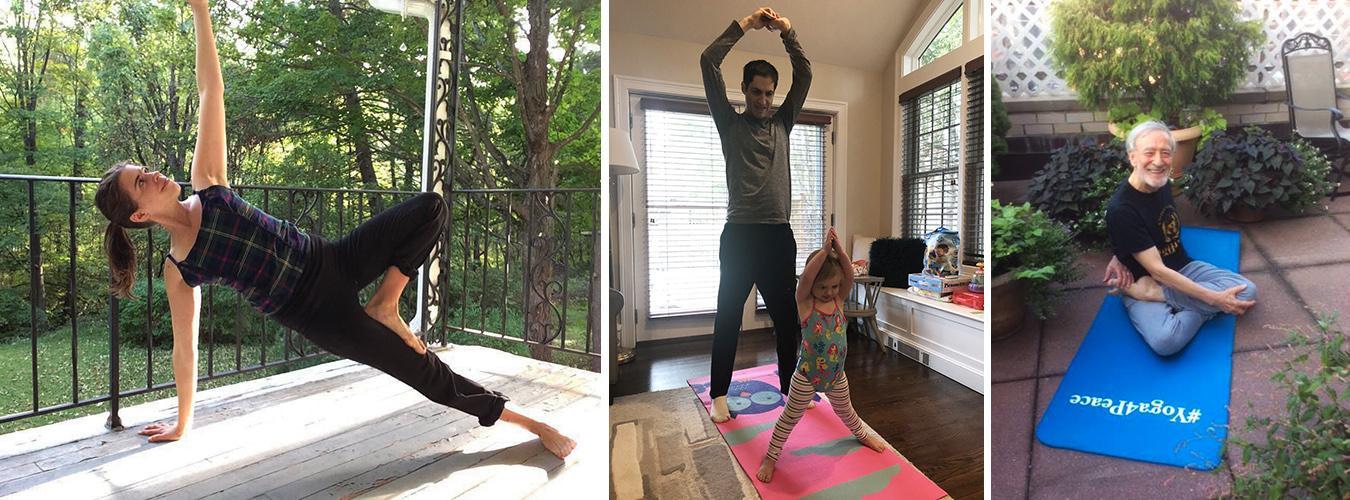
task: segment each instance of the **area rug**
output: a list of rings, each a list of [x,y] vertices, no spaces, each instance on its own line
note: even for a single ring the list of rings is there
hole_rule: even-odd
[[[1223,313],[1206,322],[1188,345],[1180,352],[1163,358],[1152,351],[1134,328],[1120,299],[1107,295],[1036,430],[1036,436],[1045,445],[1198,470],[1210,470],[1219,466],[1228,423],[1235,317]],[[1184,227],[1180,236],[1189,256],[1229,270],[1238,270],[1240,241],[1237,231]]]
[[[645,393],[616,398],[609,412],[611,447],[610,497],[617,500],[633,500],[642,498],[679,499],[705,498],[732,499],[756,498],[757,494],[749,479],[736,464],[731,452],[696,398],[691,397],[688,388],[681,388]]]
[[[715,425],[760,496],[765,499],[809,498],[934,499],[947,497],[946,493],[892,448],[879,453],[862,446],[833,412],[827,401],[805,412],[786,443],[771,483],[761,483],[754,476],[763,458],[784,402],[778,387],[778,378],[775,365],[765,365],[734,372],[728,394],[728,402],[734,418]],[[708,376],[688,380],[704,409],[703,420],[711,422],[706,413],[710,405]]]

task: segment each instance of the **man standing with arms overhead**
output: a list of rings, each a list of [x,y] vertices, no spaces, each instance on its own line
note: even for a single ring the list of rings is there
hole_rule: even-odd
[[[796,247],[789,221],[791,194],[789,135],[805,101],[811,80],[811,69],[789,20],[766,6],[731,24],[701,55],[700,62],[708,107],[720,136],[725,161],[728,198],[727,220],[720,238],[720,275],[711,367],[712,420],[720,423],[730,418],[726,400],[740,330],[743,306],[753,284],[759,289],[774,325],[781,391],[786,392],[794,371],[800,333],[794,296]],[[753,60],[744,66],[741,87],[746,99],[746,111],[737,114],[728,101],[720,65],[731,48],[746,32],[763,28],[778,32],[792,63],[792,84],[781,107],[771,108],[778,82],[777,69],[765,60]]]

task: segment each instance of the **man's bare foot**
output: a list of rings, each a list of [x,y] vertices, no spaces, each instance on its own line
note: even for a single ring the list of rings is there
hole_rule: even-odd
[[[426,344],[412,332],[407,323],[402,320],[395,307],[383,307],[372,303],[366,305],[365,310],[368,315],[397,334],[411,348],[419,354],[425,354],[427,350]]]
[[[552,427],[538,422],[537,426],[533,426],[529,430],[538,436],[546,449],[562,460],[566,458],[573,450],[576,446],[576,442],[572,439],[562,434]]]
[[[763,460],[755,476],[763,483],[770,483],[773,477],[776,464],[776,461],[766,457]]]
[[[869,432],[866,438],[859,440],[863,445],[875,451],[880,452],[884,451],[886,447],[886,444],[877,434]]]
[[[722,423],[728,421],[730,418],[729,410],[726,401],[726,396],[724,395],[713,399],[710,411],[711,420],[716,423]]]
[[[1150,302],[1165,302],[1166,300],[1162,286],[1157,281],[1150,277],[1143,277],[1133,282],[1130,287],[1122,290],[1124,294],[1136,300]]]

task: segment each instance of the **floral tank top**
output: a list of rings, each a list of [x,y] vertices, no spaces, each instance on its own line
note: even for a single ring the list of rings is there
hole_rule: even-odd
[[[843,368],[847,343],[845,319],[837,302],[832,313],[822,313],[813,301],[812,313],[802,322],[802,341],[798,355],[798,371],[810,380],[816,392],[829,391],[840,378]]]

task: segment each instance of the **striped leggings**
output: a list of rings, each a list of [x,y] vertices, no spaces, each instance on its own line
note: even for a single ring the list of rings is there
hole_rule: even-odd
[[[815,396],[814,387],[801,372],[795,372],[792,378],[787,402],[775,426],[766,454],[767,458],[776,462],[787,438],[804,413],[808,404]],[[836,414],[857,439],[862,440],[868,437],[864,422],[858,417],[852,406],[847,380],[842,372],[838,381],[826,394]]]

